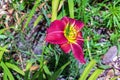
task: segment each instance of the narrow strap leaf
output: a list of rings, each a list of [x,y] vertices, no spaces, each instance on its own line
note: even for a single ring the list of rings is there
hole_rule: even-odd
[[[25,75],[24,71],[23,71],[17,66],[13,64],[6,62],[5,65],[6,63],[7,67],[11,69],[24,76]]]
[[[68,0],[69,12],[71,18],[74,18],[74,0]]]
[[[6,75],[7,73],[7,77],[8,75],[9,80],[14,80],[14,78],[12,74],[9,70],[8,67],[3,63],[5,62],[1,62],[1,65],[5,73]]]
[[[27,27],[29,23],[32,18],[32,16],[33,16],[35,12],[37,7],[39,6],[40,0],[37,0],[34,5],[29,15],[24,27],[25,29]]]
[[[60,0],[52,0],[52,16],[51,21],[53,21],[57,19],[57,11]]]
[[[97,77],[104,71],[101,69],[96,69],[93,74],[92,74],[88,80],[97,80]]]
[[[89,64],[87,66],[79,79],[80,80],[86,80],[87,77],[93,67],[95,66],[96,62],[95,60],[91,60]]]
[[[50,80],[56,80],[58,77],[62,72],[70,63],[71,62],[68,62],[65,64],[60,68],[52,75]]]

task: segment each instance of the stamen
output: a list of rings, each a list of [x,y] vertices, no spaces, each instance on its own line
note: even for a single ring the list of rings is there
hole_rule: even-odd
[[[69,24],[66,26],[65,32],[64,30],[64,34],[67,39],[70,43],[74,43],[75,42],[78,35],[77,36],[78,33],[76,29],[74,28],[75,27]]]

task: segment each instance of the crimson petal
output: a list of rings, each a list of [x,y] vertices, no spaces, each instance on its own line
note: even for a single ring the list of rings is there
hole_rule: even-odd
[[[82,47],[83,47],[84,39],[82,37],[82,32],[79,32],[77,37],[76,42],[77,43]]]
[[[49,28],[47,29],[47,33],[50,33],[56,31],[64,31],[65,26],[63,22],[60,20],[55,20],[55,21],[51,23]]]
[[[77,22],[77,20],[70,18],[69,17],[69,21],[70,25],[73,25],[74,27],[76,20]]]
[[[61,19],[64,24],[67,25],[69,22],[69,18],[65,16],[66,17],[64,17]]]
[[[78,29],[78,31],[82,29],[84,25],[84,23],[78,20],[72,19],[73,18],[63,17],[62,20],[63,21],[67,24],[68,22],[69,24],[74,26],[77,31]]]
[[[67,40],[64,35],[63,31],[53,31],[55,32],[48,33],[46,36],[46,41],[51,43],[54,44],[62,44],[67,42]]]
[[[75,27],[76,30],[80,30],[84,27],[84,23],[80,21],[76,20],[75,23],[74,27]]]
[[[68,42],[66,43],[60,45],[60,46],[62,50],[66,53],[69,53],[71,50],[70,44]]]
[[[86,63],[84,59],[84,56],[83,51],[80,45],[76,43],[75,44],[71,44],[71,48],[74,56],[76,59],[82,63]]]

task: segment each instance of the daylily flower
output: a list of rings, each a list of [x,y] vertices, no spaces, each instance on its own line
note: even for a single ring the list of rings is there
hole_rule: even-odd
[[[58,44],[65,53],[68,53],[72,50],[74,57],[82,63],[85,63],[83,49],[82,50],[84,39],[83,41],[82,34],[81,32],[80,32],[84,25],[82,22],[71,18],[65,17],[64,17],[60,20],[56,20],[51,23],[49,28],[47,29],[46,40],[48,42],[54,44]]]

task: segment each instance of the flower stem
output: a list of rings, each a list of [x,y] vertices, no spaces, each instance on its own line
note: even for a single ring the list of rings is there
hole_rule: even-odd
[[[92,59],[92,57],[89,44],[89,36],[86,41],[87,41],[87,48],[89,55],[91,61]]]

